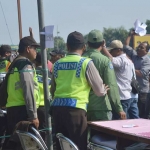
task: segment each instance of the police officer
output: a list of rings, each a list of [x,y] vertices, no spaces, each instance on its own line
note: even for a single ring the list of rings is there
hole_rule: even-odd
[[[37,79],[39,84],[40,95],[39,108],[37,110],[39,122],[39,129],[43,129],[46,128],[45,113],[45,109],[44,105],[45,107],[44,98],[43,83],[43,78],[42,69],[41,54],[42,53],[38,52],[36,58],[34,62],[35,62],[36,70]],[[51,80],[50,76],[50,73],[48,70],[48,79],[49,89],[50,87]],[[44,131],[40,133],[45,141],[45,132]]]
[[[18,53],[19,51],[19,56],[14,60],[12,73],[9,75],[7,85],[7,91],[8,95],[6,107],[7,107],[7,117],[8,129],[7,134],[12,134],[13,131],[16,124],[21,121],[28,121],[32,122],[38,129],[39,123],[39,121],[37,117],[37,109],[39,102],[39,89],[35,71],[33,66],[31,62],[32,61],[36,58],[36,48],[39,47],[39,46],[33,38],[28,36],[21,39],[19,44],[19,48]]]
[[[2,83],[4,78],[5,78],[6,74],[6,71],[7,73],[9,67],[11,63],[9,57],[10,59],[11,53],[11,47],[8,45],[1,45],[0,50],[0,57],[1,55],[0,60],[0,84]],[[1,113],[0,118],[0,136],[3,136],[5,132],[7,124],[7,119],[6,114]],[[0,148],[2,143],[1,142],[2,141],[4,140],[0,139],[0,140]],[[1,111],[6,109],[5,108],[1,108],[0,111],[3,112]]]
[[[102,33],[98,30],[92,30],[88,35],[88,47],[89,47],[88,51],[85,52],[83,56],[91,58],[93,60],[94,64],[103,80],[104,84],[108,85],[110,89],[108,92],[108,94],[102,97],[97,97],[99,96],[95,95],[93,90],[90,91],[89,100],[89,104],[87,109],[88,111],[87,116],[88,114],[88,120],[90,121],[107,120],[111,120],[112,118],[112,109],[119,115],[121,119],[125,119],[126,117],[126,115],[123,110],[122,106],[120,102],[120,98],[118,88],[114,71],[113,66],[110,60],[106,57],[100,53],[104,45],[104,41]]]
[[[57,49],[55,49],[49,53],[51,57],[50,61],[52,62],[53,65],[57,60],[59,60],[61,57],[62,59],[65,55],[65,52],[63,50]]]
[[[0,73],[4,73],[7,72],[10,65],[11,64],[9,59],[11,55],[11,47],[8,45],[2,45],[0,48],[0,56],[1,54],[0,61]]]
[[[93,88],[94,86],[97,87],[93,89],[97,96],[103,96],[107,93],[108,87],[103,85],[103,82],[96,69],[91,59],[81,57],[81,56],[85,49],[85,45],[83,35],[76,31],[69,34],[67,39],[67,43],[68,55],[65,57],[58,60],[54,65],[53,73],[52,77],[51,86],[51,93],[54,100],[52,104],[53,109],[52,114],[54,120],[55,128],[56,133],[61,133],[65,136],[69,138],[77,145],[80,150],[87,150],[87,122],[86,113],[88,102],[88,98],[91,87]],[[61,150],[57,139],[56,145],[58,150]]]

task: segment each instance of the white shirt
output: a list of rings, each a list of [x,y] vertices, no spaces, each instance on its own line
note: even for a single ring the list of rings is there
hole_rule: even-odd
[[[133,75],[133,74],[132,70],[134,66],[132,62],[126,55],[127,54],[121,54],[120,56],[114,57],[113,56],[112,63],[113,64],[116,76],[117,82],[119,89],[120,96],[120,100],[126,100],[131,98],[131,92],[132,88],[131,86],[131,82]]]

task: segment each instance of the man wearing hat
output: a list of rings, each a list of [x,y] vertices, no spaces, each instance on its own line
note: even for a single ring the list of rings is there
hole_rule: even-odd
[[[139,113],[137,104],[138,100],[131,91],[132,90],[131,83],[133,76],[135,76],[135,71],[133,62],[131,61],[123,51],[123,46],[122,42],[118,40],[113,40],[110,45],[107,49],[104,46],[103,51],[107,57],[109,57],[113,64],[116,76],[117,82],[119,89],[121,103],[123,108],[127,115],[127,118],[130,119],[135,119],[139,118]],[[108,49],[109,51],[106,50]],[[134,99],[133,97],[134,95]]]
[[[11,64],[9,59],[11,55],[11,47],[8,45],[1,45],[0,50],[0,57],[1,55],[0,60],[0,73],[4,73],[7,72],[10,65]]]
[[[60,50],[56,49],[54,50],[49,53],[51,57],[50,61],[54,64],[55,62],[61,58],[63,58],[65,56],[65,52],[64,51],[59,49]]]
[[[88,98],[91,87],[92,87],[97,96],[104,96],[107,92],[108,86],[103,85],[103,82],[97,71],[91,59],[82,57],[81,56],[85,49],[85,45],[83,35],[76,31],[69,34],[67,39],[67,43],[68,55],[65,57],[58,60],[54,65],[52,78],[51,85],[51,93],[53,98],[52,109],[52,115],[54,120],[55,128],[55,133],[61,133],[70,139],[77,145],[80,150],[87,150],[87,121],[86,114],[88,102]],[[58,139],[57,141],[57,150],[61,150]]]
[[[7,107],[7,119],[8,129],[7,134],[11,135],[13,131],[16,124],[21,121],[28,121],[32,122],[38,129],[39,123],[37,115],[37,109],[39,102],[39,89],[35,71],[34,70],[31,60],[32,62],[36,57],[36,48],[40,46],[36,43],[36,42],[32,37],[28,36],[21,39],[19,44],[19,48],[18,53],[19,51],[19,56],[12,62],[13,68],[11,71],[11,73],[8,78],[7,85],[7,91],[8,95],[6,107]]]
[[[102,97],[98,97],[91,89],[89,96],[89,102],[87,110],[87,113],[88,121],[108,120],[111,120],[112,118],[112,108],[119,116],[120,114],[120,119],[125,119],[126,117],[126,115],[123,110],[121,105],[120,100],[118,88],[114,71],[111,61],[108,58],[101,54],[100,50],[101,51],[104,45],[104,41],[102,33],[98,30],[92,30],[88,35],[88,46],[89,48],[83,56],[91,58],[93,60],[94,64],[103,80],[104,84],[108,85],[110,89],[106,95]]]

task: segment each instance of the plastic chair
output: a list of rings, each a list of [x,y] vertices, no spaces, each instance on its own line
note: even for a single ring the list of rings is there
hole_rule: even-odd
[[[16,133],[18,134],[21,144],[21,145],[23,149],[24,150],[48,150],[47,146],[44,145],[46,145],[45,142],[43,146],[43,144],[39,138],[35,136],[36,134],[35,132],[35,135],[32,134],[28,132],[25,132],[17,130]]]
[[[79,150],[77,146],[69,139],[62,134],[61,133],[57,133],[59,134],[56,134],[56,136],[59,140],[60,145],[62,150]]]

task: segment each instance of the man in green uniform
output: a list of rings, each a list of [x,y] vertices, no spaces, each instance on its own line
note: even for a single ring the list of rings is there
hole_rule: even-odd
[[[87,113],[88,121],[107,120],[111,120],[112,118],[112,108],[120,117],[120,119],[125,119],[126,117],[126,115],[122,108],[120,101],[120,98],[118,88],[114,71],[111,61],[106,57],[99,52],[102,50],[104,43],[104,41],[102,33],[98,30],[93,30],[89,33],[88,38],[88,44],[89,48],[88,51],[85,52],[83,56],[91,58],[93,60],[94,64],[98,71],[104,83],[104,84],[108,85],[110,89],[107,94],[102,97],[99,97],[94,94],[93,90],[90,91],[88,108],[87,109]]]

